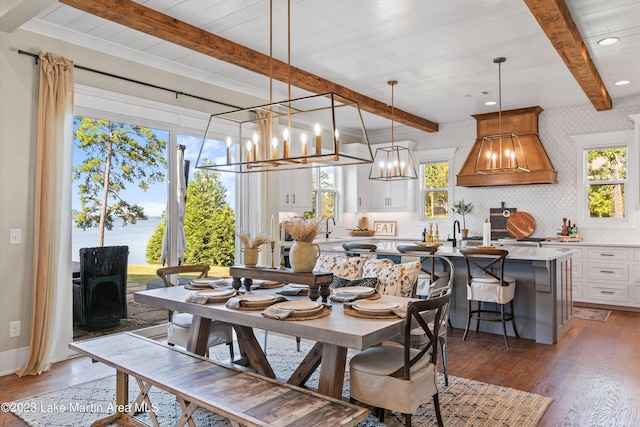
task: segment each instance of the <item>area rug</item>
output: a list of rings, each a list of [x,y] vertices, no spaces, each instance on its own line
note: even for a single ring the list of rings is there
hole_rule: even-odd
[[[600,321],[604,322],[607,321],[612,311],[602,309],[582,307],[577,307],[573,306],[573,318],[583,319],[588,320]]]
[[[440,403],[444,424],[449,427],[478,426],[536,426],[551,403],[553,399],[535,394],[456,377],[449,376],[449,386],[445,387],[443,377],[439,374]],[[40,427],[50,426],[65,427],[88,426],[94,421],[111,413],[115,395],[115,377],[111,376],[57,391],[45,393],[18,401],[11,407],[24,410],[13,412],[31,426]],[[311,347],[308,343],[302,342],[301,351],[297,352],[294,340],[269,335],[267,355],[278,377],[288,377]],[[179,416],[179,406],[172,395],[154,388],[150,394],[152,402],[157,405],[153,408],[161,426],[173,425]],[[426,402],[420,406],[413,418],[412,426],[437,426],[431,398],[425,398]],[[226,419],[199,408],[193,417],[197,426],[231,426]],[[391,413],[382,424],[371,415],[357,427],[404,426],[401,414]],[[219,346],[212,352],[211,357],[223,359],[227,353],[226,346]],[[138,390],[136,384],[132,378],[130,384],[130,398],[136,397]],[[347,372],[343,394],[348,397],[349,378]],[[140,420],[150,424],[150,417],[144,413],[139,416]],[[308,383],[311,387],[317,383],[317,371]]]

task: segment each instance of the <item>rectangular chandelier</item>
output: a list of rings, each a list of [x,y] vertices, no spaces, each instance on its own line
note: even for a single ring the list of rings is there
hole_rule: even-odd
[[[340,166],[369,163],[374,160],[358,103],[332,92],[321,94],[211,115],[205,132],[196,163],[196,168],[235,173],[249,173],[307,168],[307,167]],[[346,152],[343,147],[350,143],[364,143],[368,149],[363,157]]]
[[[510,172],[531,172],[519,137],[511,132],[505,134],[489,135],[482,138],[475,165],[474,172],[484,174]]]

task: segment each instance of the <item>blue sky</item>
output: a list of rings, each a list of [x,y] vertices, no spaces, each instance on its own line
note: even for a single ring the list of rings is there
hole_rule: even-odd
[[[126,189],[122,194],[123,198],[131,203],[135,203],[142,206],[149,217],[159,217],[166,208],[167,192],[167,187],[166,182],[152,185],[146,192],[141,189],[135,184],[128,184]],[[185,159],[190,160],[189,180],[191,180],[195,171],[195,166],[202,138],[183,135],[178,135],[178,144],[185,145]],[[221,176],[222,183],[227,189],[227,201],[233,209],[234,206],[235,194],[235,176],[231,173],[223,173]],[[79,181],[74,180],[72,186],[72,208],[79,211],[81,207],[78,189]],[[84,162],[85,158],[85,153],[74,144],[73,151],[73,165],[75,166]],[[168,132],[163,130],[151,129],[159,138],[168,139]],[[220,148],[219,158],[224,158],[225,154],[225,144],[214,144]]]

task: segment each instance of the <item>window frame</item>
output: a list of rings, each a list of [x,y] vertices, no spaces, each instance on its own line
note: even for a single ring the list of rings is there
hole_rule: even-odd
[[[429,222],[447,220],[452,219],[452,211],[448,208],[447,218],[426,218],[424,199],[427,190],[424,184],[424,165],[432,163],[448,163],[449,167],[448,176],[448,185],[447,190],[449,203],[453,200],[455,182],[454,163],[454,157],[457,147],[450,148],[416,151],[414,153],[414,159],[419,169],[418,175],[419,185],[416,191],[415,195],[420,202],[420,206],[418,209],[420,217],[420,222]]]
[[[638,160],[636,155],[637,149],[634,142],[633,129],[632,130],[618,131],[570,136],[576,146],[576,207],[578,227],[585,228],[635,227],[637,220],[637,212],[638,194],[636,194],[638,186]],[[588,151],[602,149],[613,149],[616,148],[625,148],[627,158],[625,188],[625,214],[624,218],[601,217],[590,217],[588,205],[588,186],[597,183],[588,181]],[[621,183],[619,181],[609,183]]]
[[[334,198],[334,220],[339,214],[339,200],[340,192],[338,191],[339,183],[338,168],[334,166],[321,166],[311,168],[311,183],[313,184],[315,176],[315,181],[318,187],[311,185],[312,197],[315,192],[316,198],[314,207],[317,213],[322,213],[322,193],[332,193]],[[333,169],[334,185],[334,189],[328,189],[320,187],[320,173],[321,169],[329,169],[329,168]],[[315,217],[316,220],[323,219]]]

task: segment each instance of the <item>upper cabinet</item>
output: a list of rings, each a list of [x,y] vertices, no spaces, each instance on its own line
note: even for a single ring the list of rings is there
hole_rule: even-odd
[[[345,193],[344,200],[345,212],[369,212],[409,211],[413,209],[413,200],[412,193],[415,188],[415,180],[383,181],[369,179],[371,164],[345,168],[344,189]],[[354,150],[354,154],[361,150],[367,150],[362,144],[352,144],[349,150]],[[389,144],[372,146],[372,150],[375,154],[375,149]]]
[[[312,210],[312,198],[311,173],[311,169],[300,169],[298,170],[289,170],[278,172],[279,176],[279,209],[283,211],[300,212]]]

